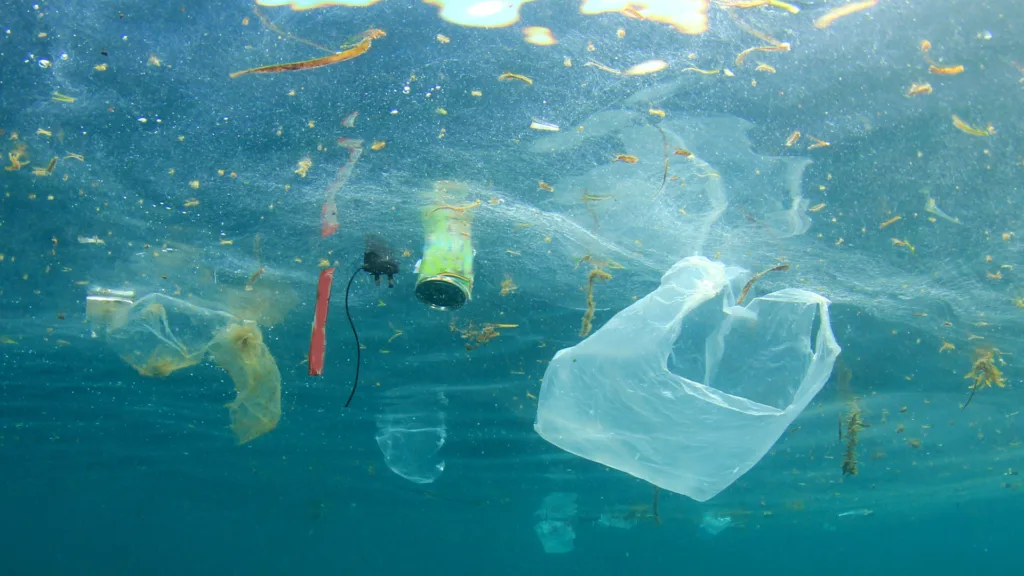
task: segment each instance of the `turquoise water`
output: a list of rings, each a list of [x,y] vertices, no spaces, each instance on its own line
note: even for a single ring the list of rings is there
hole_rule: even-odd
[[[1008,2],[881,2],[820,29],[812,23],[840,2],[797,2],[798,15],[774,7],[709,8],[707,32],[692,35],[616,12],[584,17],[575,2],[532,1],[510,27],[476,28],[445,22],[432,6],[389,0],[364,8],[327,7],[310,10],[187,2],[146,8],[108,1],[87,6],[29,3],[0,8],[0,144],[10,169],[0,173],[0,500],[4,522],[2,574],[315,574],[337,572],[493,574],[673,571],[701,574],[1012,573],[1022,484],[1020,256],[1021,108],[1024,9]],[[580,344],[590,272],[601,269],[612,277],[593,282],[593,333],[657,288],[663,273],[693,254],[747,270],[728,288],[736,296],[751,273],[787,263],[754,283],[749,298],[797,287],[830,299],[831,329],[843,351],[827,382],[752,468],[706,503],[590,459],[564,451],[535,432],[545,373],[556,352]],[[454,311],[431,310],[413,294],[424,243],[423,214],[440,203],[471,220],[475,279],[470,303]],[[238,325],[258,332],[280,375],[280,413],[252,439],[240,437],[226,405],[236,402],[232,352],[212,343]],[[336,50],[373,27],[387,31],[362,56],[316,69],[229,78],[232,71],[328,55],[298,38]],[[323,376],[307,375],[319,270],[336,266]],[[401,268],[392,289],[359,272],[367,233],[383,237]],[[670,470],[695,470],[754,437],[708,421],[701,429],[713,449],[697,459],[668,460]],[[614,378],[609,362],[575,399],[586,406],[644,382],[642,369]],[[640,443],[684,444],[667,408],[634,415],[644,423],[664,422]],[[357,354],[344,309],[344,285],[355,272],[349,305],[362,343],[360,387],[346,410]],[[1006,384],[972,390],[966,376],[987,353]],[[322,238],[321,207],[333,184],[340,230]],[[866,423],[857,433],[856,475],[843,475],[853,411]],[[783,388],[766,364],[742,378],[748,389]],[[549,26],[559,43],[537,47],[523,42],[522,26]],[[667,69],[643,76],[621,73],[646,60],[664,60]],[[460,181],[466,192],[437,199],[438,182]],[[542,543],[543,527],[571,536],[559,546]],[[780,43],[791,49],[737,57],[744,49]],[[274,388],[272,369],[241,377]],[[363,139],[357,160],[336,139]],[[929,60],[940,68],[964,65],[956,76],[929,73]],[[533,119],[561,126],[558,133],[529,129]],[[623,357],[649,358],[625,338]],[[533,83],[497,80],[504,71],[527,76]],[[926,82],[933,92],[908,97],[909,86]],[[953,115],[987,136],[955,128]],[[354,128],[340,122],[357,110]]]

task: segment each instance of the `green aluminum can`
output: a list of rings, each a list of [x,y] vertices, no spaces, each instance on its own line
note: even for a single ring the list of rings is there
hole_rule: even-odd
[[[424,246],[415,291],[421,301],[436,309],[445,310],[457,309],[471,299],[473,280],[473,249],[471,231],[471,217],[469,212],[474,205],[462,206],[444,203],[464,199],[467,188],[463,184],[438,182],[435,186],[435,201],[424,210]]]

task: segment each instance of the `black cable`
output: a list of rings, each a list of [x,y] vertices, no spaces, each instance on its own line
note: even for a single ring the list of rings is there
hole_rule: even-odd
[[[344,406],[348,408],[354,396],[358,385],[361,359],[361,349],[359,341],[358,334],[349,309],[349,295],[352,284],[355,278],[364,269],[360,266],[352,275],[347,285],[345,293],[345,311],[355,339],[356,349],[356,366],[355,375],[350,395],[347,400]]]

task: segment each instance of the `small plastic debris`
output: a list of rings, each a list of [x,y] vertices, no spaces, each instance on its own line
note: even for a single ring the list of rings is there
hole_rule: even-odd
[[[856,509],[838,513],[836,517],[842,517],[859,516],[864,517],[873,515],[874,511],[870,509]]]
[[[934,198],[930,194],[930,187],[925,187],[920,191],[925,197],[925,205],[924,210],[938,217],[955,224],[962,224],[957,217],[950,216],[938,207]]]
[[[560,131],[560,127],[558,125],[548,122],[536,119],[533,119],[529,127],[534,130],[543,131],[548,131],[555,132]]]

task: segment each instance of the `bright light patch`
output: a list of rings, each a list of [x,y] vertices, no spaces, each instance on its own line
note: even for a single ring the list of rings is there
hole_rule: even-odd
[[[668,66],[667,62],[660,60],[649,60],[635,65],[626,70],[623,74],[629,76],[645,75],[663,70]]]
[[[366,7],[375,4],[381,0],[255,0],[259,6],[272,7],[289,6],[294,10],[298,11],[336,6],[357,7]]]
[[[524,36],[524,40],[528,43],[539,46],[549,46],[557,44],[557,41],[554,37],[550,29],[544,27],[534,26],[522,28]]]
[[[710,0],[581,0],[580,14],[591,15],[616,12],[636,20],[646,20],[668,24],[685,34],[701,34],[708,29],[708,12]],[[520,21],[520,11],[524,4],[535,0],[423,0],[424,3],[439,8],[439,17],[448,22],[467,27],[498,28],[510,26]],[[269,7],[289,6],[294,10],[307,10],[334,6],[365,7],[376,4],[381,0],[255,0],[258,5]],[[530,27],[523,30],[528,43],[546,46],[557,43],[550,31],[542,27]],[[526,30],[546,30],[546,35],[531,36]]]
[[[533,0],[422,0],[427,4],[439,7],[439,15],[443,20],[459,25],[473,27],[496,28],[510,26],[519,21],[521,6]]]
[[[710,0],[583,0],[580,10],[580,14],[591,15],[612,12],[617,12],[634,19],[655,21],[671,25],[681,32],[688,34],[701,34],[707,30],[708,21],[707,12]]]

